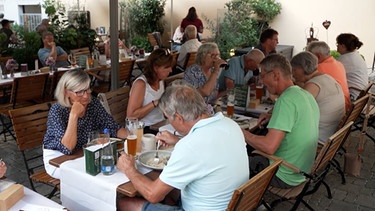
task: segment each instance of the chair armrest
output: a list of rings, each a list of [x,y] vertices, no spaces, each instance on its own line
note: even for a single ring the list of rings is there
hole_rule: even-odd
[[[355,87],[349,87],[349,91],[351,89],[359,92],[363,90],[362,89]]]
[[[276,156],[267,154],[259,150],[255,150],[251,152],[254,154],[258,154],[267,158],[275,161],[280,160],[282,160],[282,164],[280,165],[283,165],[292,170],[296,172],[297,173],[302,173],[304,172],[297,167],[287,162]]]

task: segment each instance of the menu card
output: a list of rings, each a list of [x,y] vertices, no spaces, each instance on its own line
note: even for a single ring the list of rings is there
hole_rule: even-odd
[[[237,84],[236,84],[234,88],[235,92],[235,106],[242,107],[246,108],[250,101],[250,86],[246,84],[245,85]]]

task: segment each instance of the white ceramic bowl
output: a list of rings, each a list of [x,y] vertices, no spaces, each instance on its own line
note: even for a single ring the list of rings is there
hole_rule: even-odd
[[[153,162],[155,157],[156,151],[157,150],[152,150],[150,151],[144,152],[139,155],[138,159],[141,164],[146,167],[156,170],[162,170],[167,163],[171,155],[171,151],[163,150],[159,150],[158,157],[159,155],[159,163],[155,163]]]

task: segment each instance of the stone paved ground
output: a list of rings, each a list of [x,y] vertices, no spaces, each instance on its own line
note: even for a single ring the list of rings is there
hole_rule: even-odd
[[[341,184],[341,177],[335,172],[331,172],[326,178],[326,182],[330,185],[333,196],[332,200],[327,198],[325,189],[322,185],[317,192],[305,198],[311,206],[317,210],[357,210],[366,211],[375,210],[375,168],[374,164],[375,160],[375,146],[373,142],[366,138],[365,153],[364,151],[363,157],[364,161],[360,177],[345,176],[347,181],[345,185]],[[18,150],[15,141],[8,136],[8,141],[4,143],[3,135],[0,136],[0,157],[7,163],[8,169],[6,176],[11,179],[30,188],[30,186],[21,153]],[[350,151],[354,151],[358,142],[359,132],[357,131],[352,133],[351,140]],[[38,192],[44,195],[48,193],[52,188],[43,184],[37,184],[36,188]],[[283,202],[274,209],[277,210],[289,210],[292,205],[288,202]],[[266,193],[265,201],[270,201],[273,197]],[[58,194],[52,199],[60,204],[59,196]],[[370,127],[369,131],[375,138],[375,130]],[[298,210],[307,210],[302,203]],[[35,154],[41,153],[41,148],[32,152]],[[338,157],[341,164],[343,164],[343,157]]]

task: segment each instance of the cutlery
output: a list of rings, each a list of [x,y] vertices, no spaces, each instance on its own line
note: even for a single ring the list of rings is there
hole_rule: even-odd
[[[160,140],[157,141],[156,153],[154,159],[154,161],[155,163],[159,163],[160,159],[159,160],[158,152],[160,145]]]

